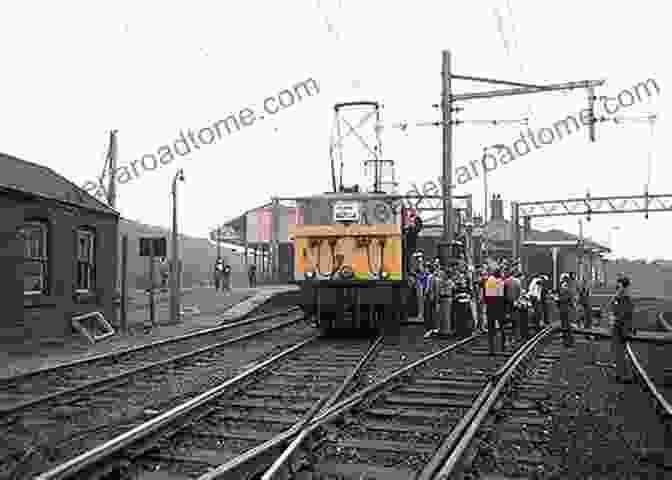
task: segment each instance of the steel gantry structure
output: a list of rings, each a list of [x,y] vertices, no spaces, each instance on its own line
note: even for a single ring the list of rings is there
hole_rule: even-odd
[[[651,194],[647,192],[641,195],[605,196],[594,197],[587,193],[585,197],[555,200],[520,202],[511,202],[511,234],[514,260],[520,260],[522,231],[529,229],[531,218],[567,216],[584,216],[589,222],[592,215],[627,213],[643,213],[647,219],[650,212],[663,212],[672,211],[672,194]],[[521,226],[521,216],[523,221]]]

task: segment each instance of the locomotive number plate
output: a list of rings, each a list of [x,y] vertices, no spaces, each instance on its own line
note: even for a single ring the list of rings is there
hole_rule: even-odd
[[[335,202],[333,209],[333,218],[335,222],[358,222],[360,218],[360,206],[358,202]]]

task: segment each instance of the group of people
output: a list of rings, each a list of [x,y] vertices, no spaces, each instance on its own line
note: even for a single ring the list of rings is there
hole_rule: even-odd
[[[231,274],[232,270],[230,265],[224,263],[224,259],[218,258],[215,264],[214,273],[214,282],[216,291],[223,291],[227,293],[231,293]]]
[[[229,294],[232,290],[232,270],[230,265],[225,263],[223,259],[219,258],[216,262],[214,268],[214,284],[216,291],[223,291]],[[256,288],[257,282],[257,266],[253,264],[248,267],[248,280],[250,288]]]
[[[427,337],[438,332],[439,320],[442,316],[449,316],[454,317],[454,312],[445,312],[446,307],[452,309],[453,305],[449,306],[442,299],[449,298],[454,299],[460,296],[471,299],[473,294],[473,287],[470,277],[471,272],[465,262],[457,262],[451,266],[443,266],[438,258],[426,259],[422,252],[417,252],[414,256],[415,264],[410,279],[413,285],[417,301],[418,318],[424,323]],[[469,311],[465,314],[473,318],[470,304]]]
[[[587,328],[592,328],[591,289],[588,281],[580,282],[573,272],[565,273],[560,276],[558,289],[554,290],[550,276],[543,274],[533,275],[527,278],[518,264],[505,259],[486,265],[475,271],[462,262],[447,268],[442,266],[439,259],[427,259],[419,252],[414,255],[415,263],[410,280],[413,284],[417,299],[418,318],[424,323],[428,336],[438,332],[439,319],[447,316],[455,318],[455,299],[463,294],[472,308],[471,311],[461,312],[460,323],[481,332],[489,332],[490,351],[494,353],[496,336],[501,335],[501,349],[506,345],[505,327],[510,326],[520,338],[528,338],[531,329],[539,331],[551,323],[550,307],[554,302],[557,307],[566,346],[571,347],[574,343],[571,326]],[[443,302],[441,297],[451,297],[451,301]],[[444,312],[441,308],[452,308],[453,312]],[[450,321],[451,329],[454,323]]]

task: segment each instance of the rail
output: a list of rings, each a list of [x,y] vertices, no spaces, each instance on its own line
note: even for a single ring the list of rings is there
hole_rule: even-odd
[[[272,480],[280,476],[285,479],[289,477],[291,465],[292,458],[308,436],[308,432],[304,429],[292,442],[284,451],[262,477],[261,480]],[[382,345],[383,337],[379,337],[377,341],[372,346],[362,358],[341,385],[332,395],[327,398],[325,402],[315,409],[315,413],[327,409],[331,406],[342,396],[346,389],[363,369],[363,368],[379,347]]]
[[[474,404],[460,422],[456,425],[437,451],[418,478],[417,480],[448,479],[485,418],[495,403],[504,388],[520,365],[537,346],[546,338],[559,329],[558,324],[553,324],[538,333],[519,348],[498,371],[494,373],[482,390]]]
[[[67,478],[86,469],[94,466],[105,459],[136,442],[156,432],[160,429],[181,419],[188,414],[226,392],[233,386],[250,377],[261,370],[316,340],[319,336],[315,335],[277,354],[263,362],[240,374],[180,405],[138,426],[119,436],[62,464],[47,472],[35,477],[35,480],[58,480]]]
[[[238,458],[216,468],[198,478],[198,480],[217,480],[227,478],[234,464],[241,464],[249,462],[256,458],[292,441],[299,434],[308,435],[312,433],[318,428],[335,419],[365,400],[365,399],[388,386],[393,382],[402,379],[415,369],[434,359],[473,342],[484,334],[480,333],[466,338],[459,341],[412,363],[391,374],[382,380],[363,389],[330,407],[317,415],[306,425],[304,429],[294,427],[278,435],[261,445],[246,452]]]
[[[626,341],[626,354],[628,359],[633,366],[633,370],[640,384],[647,394],[653,399],[656,410],[667,425],[668,429],[672,427],[672,406],[658,389],[646,371],[632,348],[630,341]],[[663,316],[664,312],[658,313],[658,320],[660,325],[665,328],[667,324]]]
[[[659,327],[663,329],[664,331],[668,332],[672,332],[672,324],[671,324],[666,320],[664,316],[665,312],[659,312],[658,316],[657,318]]]
[[[664,397],[660,392],[651,379],[644,368],[631,347],[630,342],[626,342],[626,353],[629,360],[633,364],[633,369],[638,379],[645,390],[653,399],[657,410],[662,417],[664,421],[668,421],[672,420],[672,406]]]
[[[68,389],[50,393],[40,396],[6,407],[0,408],[0,416],[6,416],[14,413],[20,410],[69,394],[100,386],[129,377],[145,371],[173,363],[202,354],[275,330],[280,329],[304,319],[306,317],[295,318],[276,325],[259,330],[251,332],[188,352],[165,358],[159,361],[127,370],[121,373],[85,382]]]
[[[14,376],[0,378],[0,386],[8,382],[13,382],[60,369],[85,365],[97,361],[138,352],[165,345],[174,343],[223,331],[277,316],[281,316],[288,315],[302,309],[299,307],[294,307],[278,312],[273,312],[252,317],[248,315],[243,315],[239,321],[193,332],[177,337],[172,337],[140,345],[86,357],[69,362],[50,366],[37,369]]]

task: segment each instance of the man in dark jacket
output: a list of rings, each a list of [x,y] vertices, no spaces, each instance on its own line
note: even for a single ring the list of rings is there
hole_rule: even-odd
[[[218,259],[215,264],[213,273],[215,286],[215,291],[219,291],[222,285],[222,279],[224,267],[223,259]]]
[[[231,293],[231,277],[232,271],[231,267],[228,264],[224,266],[222,277],[222,289],[227,293]]]
[[[588,329],[592,327],[592,317],[590,297],[591,295],[589,284],[587,280],[584,280],[582,285],[579,291],[579,303],[581,304],[583,312],[583,324],[584,328]]]
[[[257,284],[256,280],[256,276],[257,268],[255,264],[251,264],[248,271],[249,284],[250,288],[256,288],[256,284]]]
[[[616,362],[616,380],[620,382],[629,383],[632,381],[628,369],[625,350],[627,337],[633,333],[633,312],[634,308],[630,294],[630,281],[628,277],[623,276],[617,280],[617,292],[611,304],[614,316],[614,321],[612,333],[612,347]]]
[[[572,290],[567,277],[564,277],[559,289],[557,302],[561,323],[561,327],[563,331],[563,338],[565,347],[572,347],[574,344],[570,321],[570,316],[573,305],[574,299],[572,295]]]

